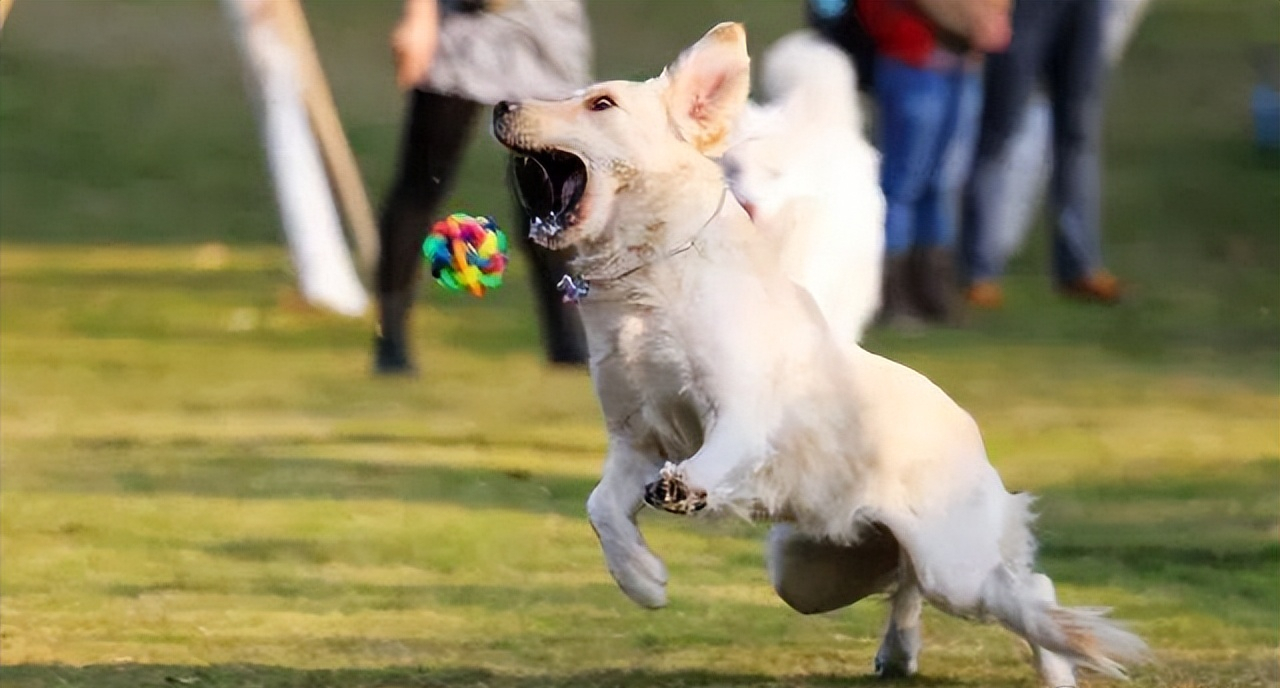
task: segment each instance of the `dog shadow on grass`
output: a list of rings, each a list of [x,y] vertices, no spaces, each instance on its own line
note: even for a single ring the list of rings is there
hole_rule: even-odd
[[[241,455],[202,456],[178,460],[151,460],[151,449],[124,448],[125,452],[138,451],[138,457],[128,464],[99,468],[90,463],[50,476],[49,484],[64,492],[109,493],[142,496],[184,495],[196,497],[247,500],[376,500],[452,505],[477,510],[500,509],[586,520],[586,500],[597,482],[597,478],[545,473],[516,468],[470,467],[427,463],[407,464],[332,458],[254,456],[253,450]],[[699,520],[693,528],[723,536],[760,537],[762,530],[735,519]],[[233,543],[223,555],[253,558],[252,542],[239,549]],[[676,522],[680,517],[654,511],[645,517]],[[304,559],[310,555],[303,549],[284,555]],[[557,447],[536,447],[537,451],[556,452]]]
[[[564,674],[502,673],[480,668],[446,668],[401,667],[374,669],[304,669],[259,665],[222,665],[200,666],[129,664],[74,666],[59,665],[17,665],[0,668],[0,677],[7,688],[33,688],[53,685],[91,688],[240,688],[248,685],[257,688],[696,688],[816,688],[859,686],[967,687],[980,685],[976,682],[926,677],[887,681],[871,675],[831,675],[775,676],[747,673],[722,673],[698,670],[604,670]]]
[[[179,494],[188,496],[248,500],[383,500],[448,503],[480,509],[499,508],[578,516],[585,515],[585,502],[596,480],[571,476],[540,474],[518,469],[507,470],[426,464],[410,465],[344,459],[246,456],[215,456],[172,461],[138,462],[131,466],[113,468],[108,475],[94,475],[92,470],[58,476],[59,490],[70,492],[106,492],[139,495]]]
[[[1041,490],[1037,507],[1041,515],[1036,527],[1040,541],[1040,563],[1059,583],[1124,588],[1135,591],[1163,591],[1144,613],[1155,618],[1192,609],[1209,617],[1230,619],[1234,626],[1274,629],[1280,620],[1280,544],[1275,536],[1280,509],[1275,497],[1280,481],[1280,460],[1270,455],[1205,470],[1100,481],[1082,480]]]
[[[178,594],[232,594],[279,600],[278,608],[289,609],[301,603],[326,605],[329,610],[339,612],[440,610],[450,608],[498,613],[535,607],[582,605],[590,601],[604,606],[622,603],[621,593],[611,584],[539,585],[514,586],[479,584],[377,584],[358,582],[332,582],[317,577],[298,575],[288,577],[272,576],[246,577],[231,581],[194,582],[187,580],[140,585],[124,584],[109,586],[105,591],[114,596],[136,599],[155,595]],[[737,603],[744,613],[758,613],[762,606]],[[689,606],[704,612],[709,605],[690,602]],[[255,601],[260,607],[267,603]]]
[[[1041,566],[1061,584],[1114,587],[1138,591],[1161,588],[1177,607],[1187,605],[1214,617],[1225,616],[1244,626],[1274,627],[1280,602],[1275,571],[1280,564],[1280,546],[1273,533],[1280,511],[1274,498],[1280,479],[1280,461],[1269,455],[1203,470],[1138,476],[1125,480],[1077,480],[1039,490]],[[149,461],[145,448],[137,461],[96,472],[91,465],[56,480],[57,489],[70,492],[105,492],[142,495],[169,494],[248,500],[395,500],[413,503],[441,503],[476,509],[503,509],[585,520],[585,501],[596,480],[591,477],[436,464],[394,464],[335,458],[236,456],[196,456],[176,461]],[[210,544],[210,554],[247,561],[292,560],[316,564],[345,554],[306,540],[248,538]],[[760,537],[760,528],[688,524],[710,536]],[[371,597],[402,599],[404,590],[374,591]],[[351,556],[374,556],[362,549]],[[146,591],[119,590],[124,596]]]

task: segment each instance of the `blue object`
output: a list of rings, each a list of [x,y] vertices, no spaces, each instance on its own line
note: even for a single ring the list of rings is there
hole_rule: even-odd
[[[850,0],[809,0],[810,6],[815,16],[823,20],[830,20],[841,15],[844,11]]]
[[[1274,150],[1280,149],[1280,92],[1273,87],[1263,84],[1259,84],[1254,87],[1252,95],[1252,110],[1254,125],[1255,142],[1259,148]]]

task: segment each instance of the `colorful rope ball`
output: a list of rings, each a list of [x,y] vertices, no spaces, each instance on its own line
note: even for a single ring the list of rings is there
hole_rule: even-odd
[[[476,297],[482,297],[487,290],[501,286],[507,262],[507,238],[490,216],[474,217],[461,213],[455,213],[436,223],[432,226],[423,245],[423,253],[431,274],[437,283],[453,291],[467,290]]]

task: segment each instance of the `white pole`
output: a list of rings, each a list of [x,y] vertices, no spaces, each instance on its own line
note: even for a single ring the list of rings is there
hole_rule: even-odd
[[[348,251],[322,160],[303,100],[299,69],[286,38],[274,18],[270,0],[222,0],[247,67],[260,127],[285,234],[303,297],[311,304],[348,316],[361,316],[368,308],[368,298],[360,282]]]
[[[303,99],[340,206],[347,218],[361,270],[372,276],[379,253],[379,236],[372,208],[368,199],[356,159],[348,141],[316,50],[300,0],[271,0],[276,24],[294,50],[295,64],[301,77]]]

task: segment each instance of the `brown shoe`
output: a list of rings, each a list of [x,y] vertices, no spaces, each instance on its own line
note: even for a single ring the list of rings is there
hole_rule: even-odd
[[[1112,274],[1104,270],[1100,270],[1082,278],[1069,282],[1060,288],[1061,294],[1066,297],[1086,302],[1111,305],[1120,302],[1122,297],[1122,289],[1119,280]]]
[[[1003,305],[1004,298],[1002,289],[999,283],[993,280],[979,280],[972,283],[965,292],[965,300],[972,307],[985,310],[999,310]]]

